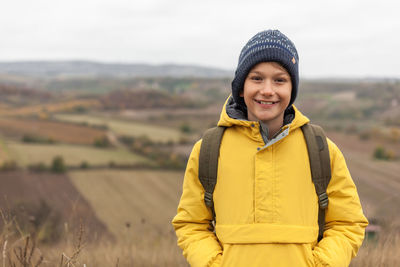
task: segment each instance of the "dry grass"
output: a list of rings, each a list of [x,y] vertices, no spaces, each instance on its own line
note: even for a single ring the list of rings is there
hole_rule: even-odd
[[[180,251],[176,245],[176,241],[171,237],[165,236],[161,236],[156,240],[145,239],[134,242],[128,243],[123,242],[115,243],[106,242],[98,244],[86,244],[76,259],[76,266],[90,266],[103,267],[110,266],[127,267],[136,266],[141,267],[158,266],[165,267],[172,266],[176,267],[183,266],[188,266]],[[49,248],[49,250],[45,251],[48,256],[48,263],[42,265],[52,267],[51,263],[56,262],[64,248],[61,245],[54,248]],[[70,248],[66,250],[65,254],[72,255],[74,248]]]
[[[140,267],[157,266],[173,267],[188,266],[179,249],[176,245],[176,240],[173,233],[156,237],[148,233],[137,233],[137,236],[131,240],[111,242],[86,243],[84,239],[84,231],[81,230],[74,239],[68,239],[56,245],[50,246],[43,245],[37,246],[27,237],[23,237],[13,242],[8,239],[4,232],[0,238],[2,249],[2,253],[1,257],[2,267],[29,267],[33,266],[44,267],[66,267],[79,266],[86,267],[93,266],[100,267],[107,266],[126,267],[136,266]],[[379,241],[375,242],[366,242],[360,250],[358,255],[352,262],[351,267],[389,267],[400,266],[400,260],[397,255],[400,250],[400,231],[388,233],[381,237]]]
[[[366,241],[361,248],[356,258],[352,261],[351,267],[389,267],[400,266],[400,259],[399,255],[400,249],[400,227],[396,226],[392,226],[386,231],[382,233],[377,241]]]
[[[85,235],[85,231],[82,225],[77,233],[67,235],[63,241],[57,244],[49,245],[41,244],[37,246],[35,240],[29,236],[17,231],[13,232],[11,225],[15,225],[15,221],[11,219],[5,221],[6,224],[3,229],[0,238],[2,252],[0,258],[0,263],[2,267],[71,267],[79,266],[86,267],[92,266],[101,267],[112,266],[121,267],[136,266],[140,267],[157,266],[188,266],[176,244],[176,239],[174,234],[158,236],[153,235],[145,236],[147,233],[138,233],[137,237],[130,240],[122,241],[112,241],[86,242]]]

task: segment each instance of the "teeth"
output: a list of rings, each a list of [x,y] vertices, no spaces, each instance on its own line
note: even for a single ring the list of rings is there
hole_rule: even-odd
[[[258,101],[259,103],[264,104],[274,104],[274,102],[268,101]]]

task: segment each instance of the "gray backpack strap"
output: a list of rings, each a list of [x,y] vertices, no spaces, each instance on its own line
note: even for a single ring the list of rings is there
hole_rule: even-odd
[[[206,206],[210,208],[212,212],[214,222],[215,218],[215,213],[213,199],[213,194],[215,186],[217,181],[218,163],[219,152],[221,140],[224,132],[226,128],[224,127],[219,126],[209,129],[204,133],[201,146],[199,160],[199,178],[202,185],[205,191],[204,199]]]
[[[325,224],[325,210],[328,206],[329,201],[327,196],[326,190],[331,178],[330,158],[329,154],[329,150],[327,142],[326,137],[322,128],[316,125],[306,124],[301,127],[307,144],[308,151],[312,178],[316,191],[318,197],[319,205],[318,222],[319,226],[319,230],[318,241],[322,240]]]

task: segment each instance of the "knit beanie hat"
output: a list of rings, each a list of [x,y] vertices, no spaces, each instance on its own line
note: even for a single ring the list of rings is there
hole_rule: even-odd
[[[291,78],[292,86],[291,98],[288,108],[292,105],[297,95],[299,79],[299,73],[298,68],[299,60],[296,48],[292,42],[283,34],[278,30],[267,30],[258,33],[248,41],[246,45],[243,48],[240,54],[237,68],[235,72],[235,76],[232,82],[232,94],[235,101],[239,106],[245,110],[246,106],[243,97],[240,97],[240,94],[243,90],[245,80],[250,70],[257,64],[263,62],[270,62],[272,61],[280,63],[288,72]]]

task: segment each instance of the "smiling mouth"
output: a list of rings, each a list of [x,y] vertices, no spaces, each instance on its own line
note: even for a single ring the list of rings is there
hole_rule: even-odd
[[[260,104],[266,105],[270,105],[278,103],[280,101],[267,101],[253,100],[256,102]]]

